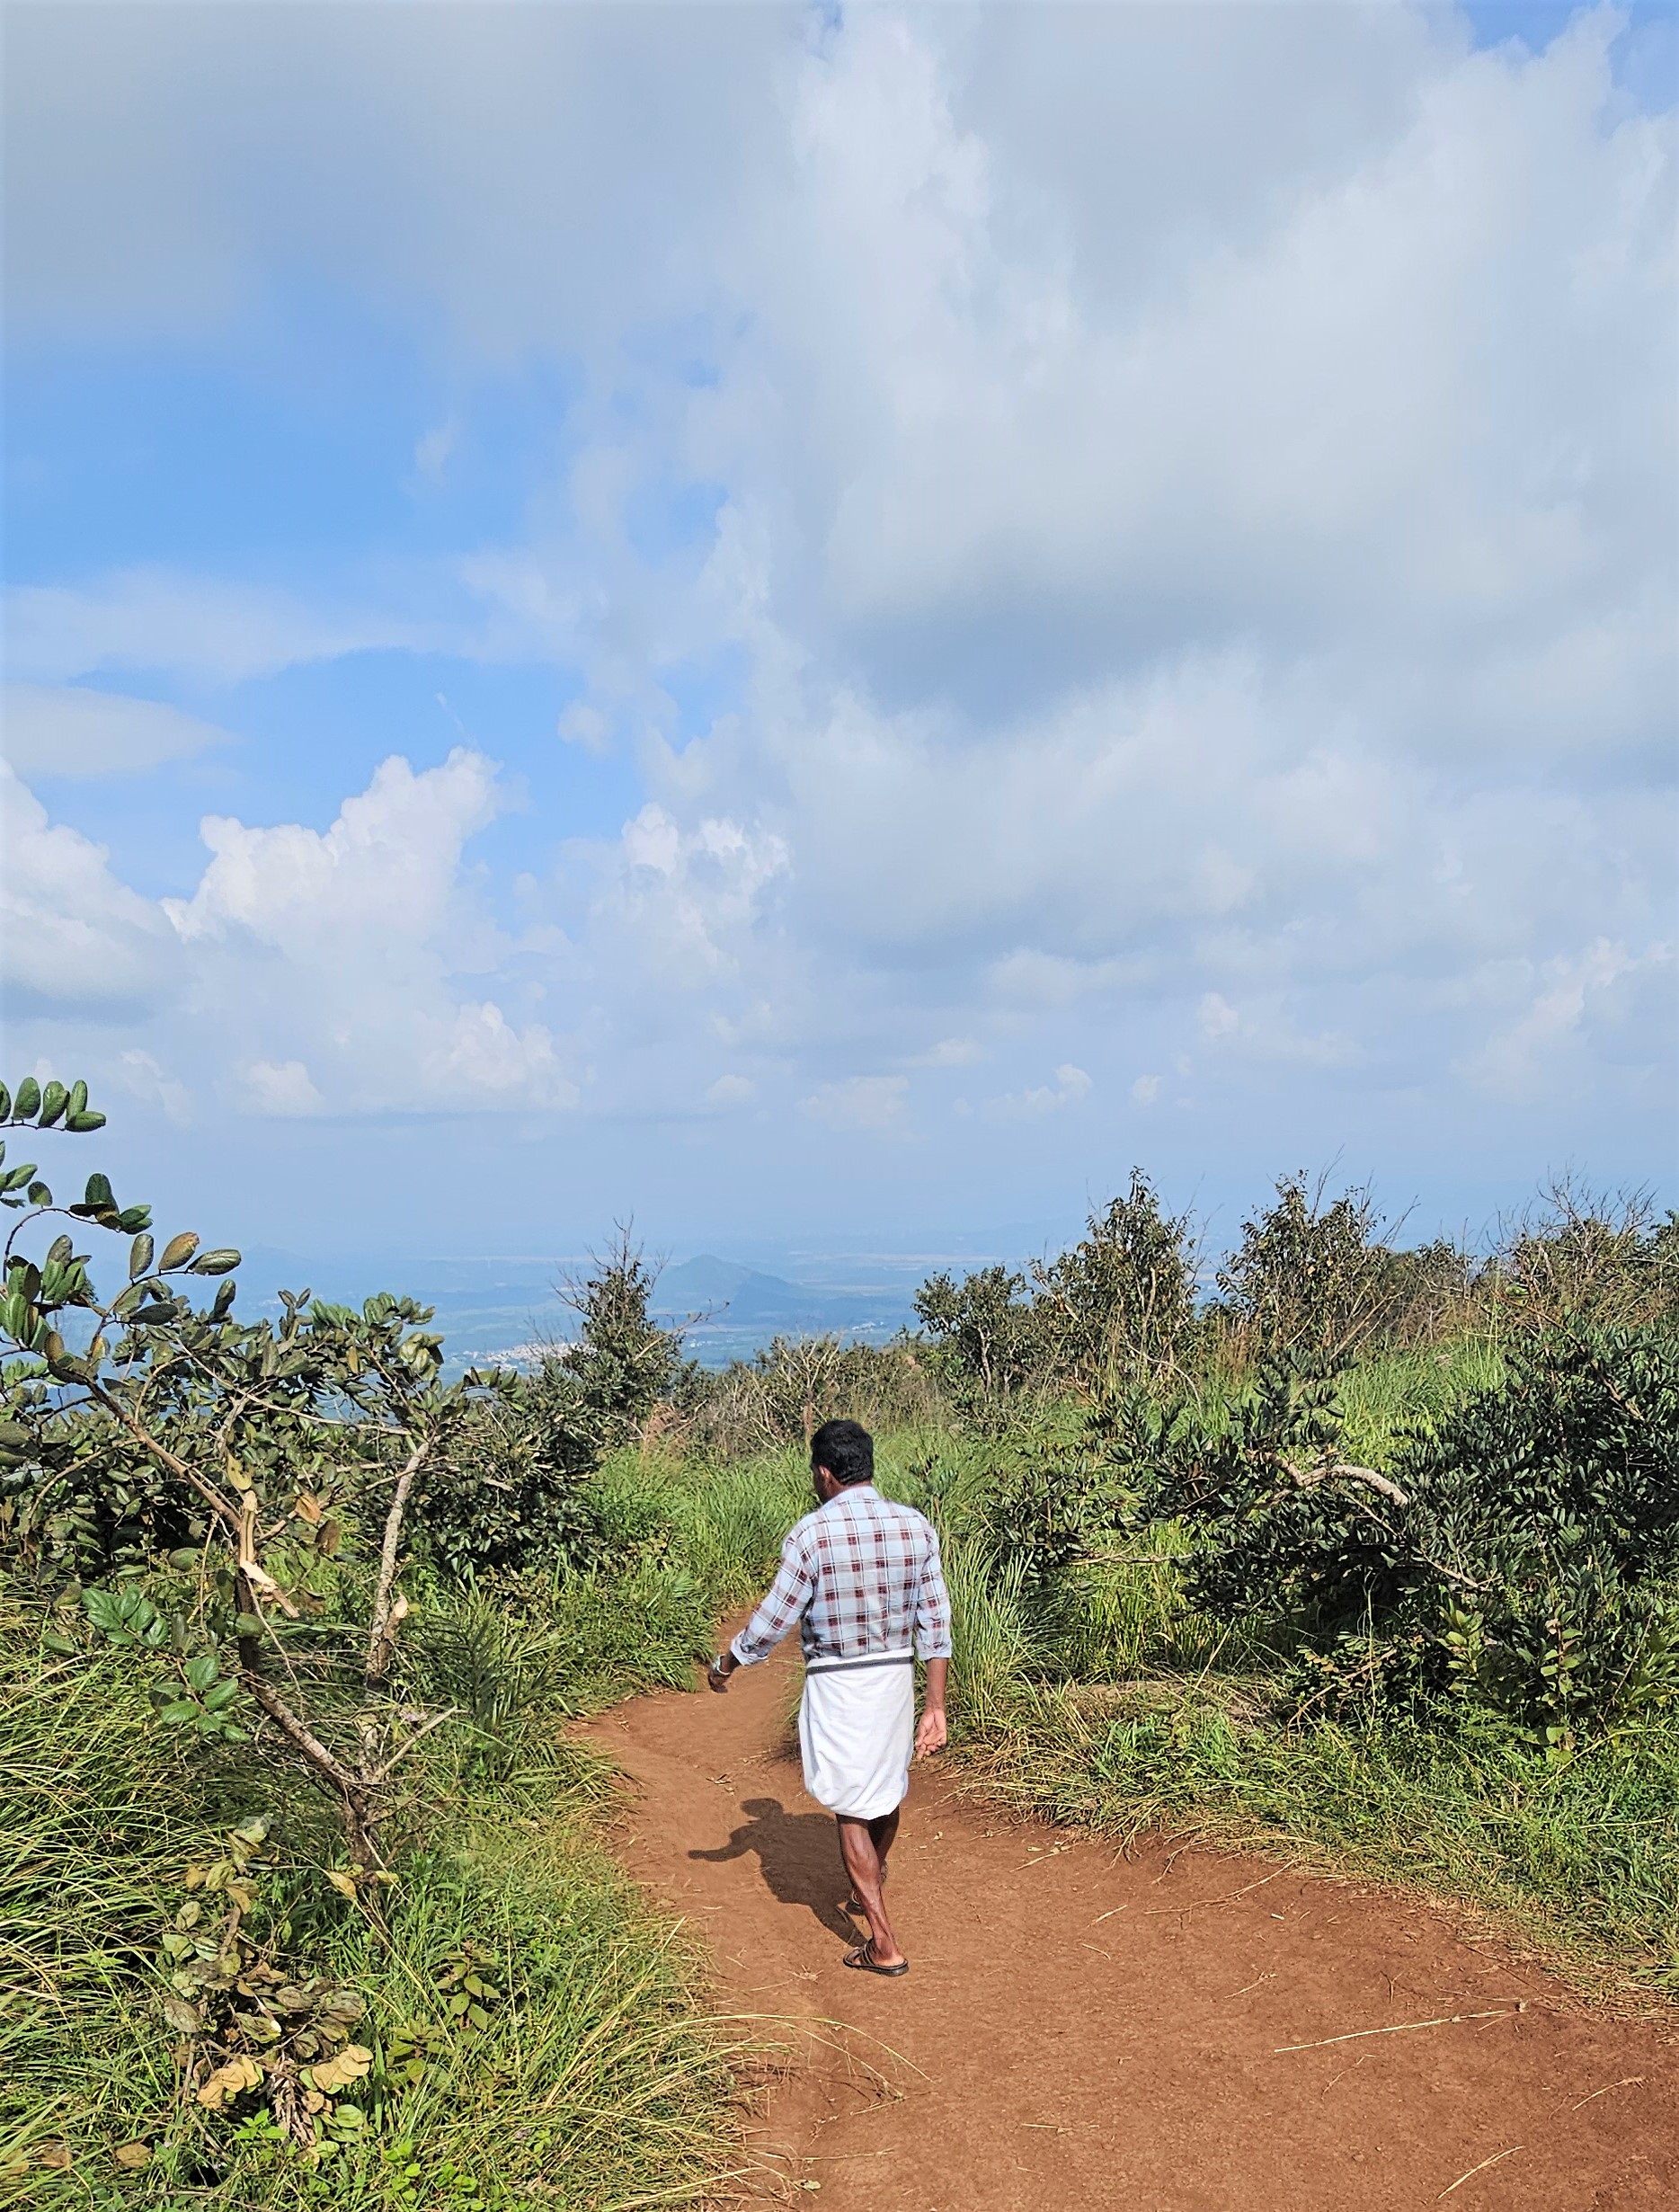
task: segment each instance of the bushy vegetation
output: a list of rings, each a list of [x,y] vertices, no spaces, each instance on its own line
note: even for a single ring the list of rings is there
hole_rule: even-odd
[[[578,1715],[635,1685],[682,1681],[742,1577],[724,1527],[710,1548],[715,1582],[660,1558],[667,1524],[629,1488],[598,1479],[611,1450],[641,1433],[680,1365],[676,1346],[646,1320],[649,1275],[624,1239],[578,1288],[583,1334],[529,1378],[475,1373],[449,1383],[425,1309],[383,1293],[357,1310],[287,1295],[277,1320],[236,1315],[234,1253],[182,1232],[158,1244],[145,1206],[120,1206],[99,1171],[64,1205],[33,1166],[0,1159],[0,1196],[16,1217],[6,1255],[0,1513],[0,1746],[9,1779],[0,2048],[0,2200],[111,2204],[211,2198],[231,2205],[627,2204],[697,2196],[726,2154],[733,2079],[695,1969],[610,1869],[588,1830],[602,1777],[564,1734]],[[82,1088],[26,1082],[0,1097],[5,1124],[85,1139],[102,1124]]]
[[[1267,1842],[1492,1905],[1612,1973],[1663,1985],[1679,1976],[1679,1308],[1675,1216],[1559,1186],[1477,1259],[1445,1244],[1400,1248],[1368,1197],[1286,1177],[1215,1275],[1215,1296],[1189,1310],[1156,1297],[1162,1230],[1193,1268],[1188,1225],[1167,1221],[1141,1177],[1070,1257],[1021,1275],[994,1269],[924,1292],[921,1314],[969,1441],[923,1467],[920,1499],[946,1525],[968,1756],[991,1788],[1033,1808],[1132,1834],[1150,1826],[1191,1826],[1227,1843]],[[1095,1279],[1102,1247],[1149,1253],[1146,1279],[1111,1293],[1113,1356],[1093,1363],[1088,1318],[1071,1325],[1056,1282]],[[1172,1315],[1170,1328],[1140,1344],[1139,1310]]]
[[[721,1613],[754,1596],[808,1494],[807,1437],[841,1411],[880,1431],[883,1481],[940,1524],[956,1618],[959,1757],[1013,1801],[1125,1833],[1163,1823],[1412,1876],[1495,1906],[1648,1982],[1671,1974],[1679,1942],[1679,1236],[1644,1204],[1559,1189],[1478,1258],[1442,1243],[1406,1248],[1364,1194],[1286,1177],[1214,1274],[1141,1172],[1064,1254],[923,1285],[918,1333],[885,1347],[789,1339],[707,1376],[649,1315],[655,1273],[623,1232],[569,1292],[579,1327],[524,1373],[447,1373],[425,1308],[383,1293],[351,1309],[296,1294],[256,1321],[237,1312],[236,1252],[154,1229],[95,1169],[71,1204],[0,1151],[0,1201],[13,1214],[0,1316],[0,1743],[13,1796],[0,1882],[0,2201],[378,2207],[695,2200],[729,2154],[733,2076],[697,1972],[609,1868],[590,1826],[603,1778],[566,1734],[577,1717],[639,1685],[687,1683]],[[0,1096],[0,1124],[80,1142],[102,1125],[83,1088],[25,1082]]]

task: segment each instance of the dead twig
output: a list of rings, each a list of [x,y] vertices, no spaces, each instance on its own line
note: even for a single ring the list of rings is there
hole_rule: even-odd
[[[1497,2163],[1525,2146],[1513,2145],[1485,2159],[1461,2175],[1441,2192],[1435,2201],[1441,2201],[1475,2175]]]
[[[1351,2040],[1478,2021],[1488,2021],[1515,2016],[1514,2012],[1480,2012],[1467,2014],[1446,2016],[1417,2022],[1399,2023],[1353,2031],[1291,2046],[1275,2047],[1273,2055],[1283,2055],[1340,2044]],[[1524,2009],[1521,2003],[1515,2011]]]
[[[1646,2078],[1642,2076],[1632,2076],[1607,2084],[1580,2099],[1571,2110],[1577,2110],[1586,2102],[1591,2101],[1620,2087],[1641,2084]]]

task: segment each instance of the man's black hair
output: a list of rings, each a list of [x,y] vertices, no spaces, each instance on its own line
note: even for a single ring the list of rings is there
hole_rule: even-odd
[[[816,1429],[811,1440],[811,1463],[813,1470],[824,1467],[838,1483],[847,1487],[874,1480],[874,1447],[871,1435],[856,1420],[842,1418],[827,1421]]]

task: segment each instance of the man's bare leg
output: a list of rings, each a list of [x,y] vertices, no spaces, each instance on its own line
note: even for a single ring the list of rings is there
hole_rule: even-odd
[[[891,1968],[903,1959],[886,1914],[882,1883],[884,1854],[896,1833],[898,1817],[896,1811],[874,1822],[837,1816],[842,1857],[854,1891],[869,1925],[871,1954],[875,1964]],[[883,1831],[884,1846],[876,1845],[875,1830]]]
[[[891,1812],[870,1820],[866,1825],[879,1862],[880,1877],[883,1886],[886,1876],[888,1854],[898,1833],[901,1808],[894,1808]],[[854,1887],[847,1903],[847,1911],[862,1917],[864,1908]]]

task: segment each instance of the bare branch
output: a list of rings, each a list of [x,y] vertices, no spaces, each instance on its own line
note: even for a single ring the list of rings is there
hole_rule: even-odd
[[[414,1446],[399,1476],[386,1517],[381,1548],[379,1571],[372,1610],[369,1639],[364,1676],[370,1685],[382,1682],[387,1673],[395,1628],[406,1608],[404,1603],[399,1612],[393,1608],[391,1594],[397,1568],[404,1516],[413,1481],[432,1442],[428,1435]]]
[[[1409,1503],[1408,1496],[1389,1478],[1367,1468],[1347,1463],[1336,1462],[1314,1468],[1302,1468],[1290,1461],[1283,1461],[1284,1466],[1300,1488],[1314,1488],[1325,1480],[1344,1479],[1363,1483],[1402,1507]]]

